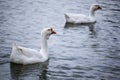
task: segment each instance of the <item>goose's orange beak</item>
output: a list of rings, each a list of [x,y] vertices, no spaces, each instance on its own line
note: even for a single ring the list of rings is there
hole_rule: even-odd
[[[51,29],[51,34],[56,34],[56,33],[53,29],[52,27]]]

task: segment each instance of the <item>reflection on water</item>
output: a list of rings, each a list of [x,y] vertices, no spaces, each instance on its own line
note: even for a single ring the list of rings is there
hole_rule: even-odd
[[[83,24],[74,24],[66,23],[64,27],[66,28],[64,29],[68,28],[72,28],[79,27],[77,28],[85,26],[84,27],[88,26],[86,27],[88,27],[90,32],[92,32],[89,34],[94,35],[95,35],[95,31],[94,27],[95,23]]]
[[[11,74],[11,78],[14,80],[46,80],[47,76],[46,78],[47,70],[48,62],[50,61],[45,61],[47,62],[35,64],[29,65],[24,65],[12,63],[10,64]]]

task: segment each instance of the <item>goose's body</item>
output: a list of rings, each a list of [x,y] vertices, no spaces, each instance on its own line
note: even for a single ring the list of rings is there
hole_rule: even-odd
[[[67,23],[77,24],[81,24],[84,23],[82,24],[87,23],[95,23],[96,21],[94,14],[95,11],[99,9],[100,9],[102,8],[98,5],[92,5],[89,11],[89,15],[87,16],[82,14],[72,13],[65,13],[66,24]]]
[[[51,29],[46,28],[48,29],[44,29],[41,34],[41,47],[40,51],[34,50],[35,49],[26,48],[21,46],[17,46],[14,42],[12,49],[12,51],[10,57],[10,61],[14,63],[23,64],[31,64],[35,63],[42,62],[46,61],[48,58],[47,42],[47,40],[51,34],[56,34],[51,27]]]
[[[85,23],[92,23],[96,22],[95,18],[90,17],[82,14],[77,14],[73,13],[75,14],[71,13],[66,13],[65,15],[66,19],[66,23],[80,24]]]
[[[33,49],[23,47],[14,45],[13,44],[12,51],[10,58],[11,62],[17,63],[20,64],[30,64],[39,62],[43,62],[46,60],[44,59],[43,61],[42,56],[39,51],[37,51]]]

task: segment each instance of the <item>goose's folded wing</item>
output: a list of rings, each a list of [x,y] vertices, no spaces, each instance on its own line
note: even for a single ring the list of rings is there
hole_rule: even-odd
[[[68,22],[81,23],[90,22],[91,21],[89,17],[85,15],[81,14],[71,13],[67,13],[65,14],[67,21],[68,19]]]
[[[28,57],[38,57],[39,56],[40,57],[41,56],[39,51],[32,49],[19,46],[18,45],[18,49],[17,49],[19,53],[24,55]]]

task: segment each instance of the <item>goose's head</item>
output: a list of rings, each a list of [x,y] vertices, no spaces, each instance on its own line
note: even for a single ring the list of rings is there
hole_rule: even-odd
[[[94,11],[102,9],[103,8],[99,5],[95,4],[94,3],[91,7],[92,10]]]
[[[43,36],[47,38],[48,40],[49,38],[49,36],[53,34],[57,34],[56,33],[53,28],[46,28],[44,29],[43,29],[41,33],[42,35]]]

